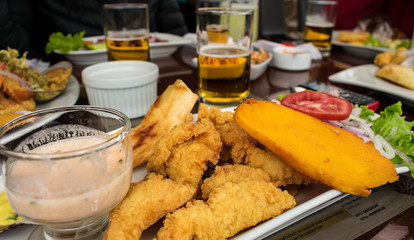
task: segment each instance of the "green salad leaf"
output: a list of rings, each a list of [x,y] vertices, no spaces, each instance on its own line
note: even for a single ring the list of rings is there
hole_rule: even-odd
[[[49,37],[49,41],[46,46],[45,49],[46,54],[49,54],[53,52],[53,50],[58,50],[63,54],[65,54],[71,51],[77,50],[84,47],[83,36],[85,35],[85,31],[82,31],[82,32],[74,34],[75,35],[70,34],[64,35],[63,33],[59,32],[52,33]]]
[[[389,142],[392,147],[401,151],[405,153],[410,161],[408,161],[402,158],[397,154],[391,161],[395,164],[402,164],[406,166],[410,169],[412,175],[414,178],[414,133],[411,131],[414,126],[414,122],[410,122],[406,121],[404,116],[402,116],[402,105],[400,101],[396,103],[387,107],[380,113],[380,117],[376,119],[371,127],[375,134],[379,134],[380,135]]]

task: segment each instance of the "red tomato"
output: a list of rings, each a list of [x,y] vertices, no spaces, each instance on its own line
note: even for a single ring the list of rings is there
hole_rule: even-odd
[[[282,98],[281,103],[282,105],[312,116],[322,120],[344,120],[348,118],[352,112],[353,106],[350,102],[342,98],[338,97],[325,93],[307,90],[300,92],[292,93]]]
[[[296,45],[290,42],[281,42],[282,45],[290,47],[296,47]]]

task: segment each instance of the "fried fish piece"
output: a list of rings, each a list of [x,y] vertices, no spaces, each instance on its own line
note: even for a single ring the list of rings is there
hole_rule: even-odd
[[[104,239],[109,240],[135,240],[139,239],[143,231],[168,213],[182,206],[193,197],[196,190],[195,188],[175,182],[169,179],[164,179],[161,175],[150,174],[143,181],[136,183],[132,183],[129,191],[124,199],[111,212],[109,216],[110,224],[104,235]]]
[[[255,139],[251,137],[248,133],[238,126],[234,119],[234,112],[222,112],[218,109],[214,108],[209,108],[203,104],[200,104],[199,111],[199,119],[208,119],[214,123],[217,130],[220,133],[223,143],[224,154],[222,150],[222,159],[226,160],[231,159],[233,163],[240,163],[248,165],[255,168],[260,168],[269,174],[273,183],[277,186],[286,186],[291,184],[298,185],[311,183],[313,180],[297,171],[286,163],[279,157],[269,150]]]
[[[253,99],[248,99],[238,106],[235,112],[235,120],[242,128],[295,169],[315,180],[347,193],[362,196],[368,196],[371,192],[371,188],[377,187],[387,183],[397,181],[398,176],[393,163],[378,152],[372,142],[365,143],[363,139],[352,133],[319,120],[311,116],[272,102]]]
[[[10,97],[19,101],[29,100],[34,97],[35,94],[27,83],[22,83],[15,79],[11,77],[6,75],[0,74],[1,89],[3,93],[4,93]]]
[[[402,47],[395,50],[388,51],[381,53],[377,54],[374,60],[374,62],[377,66],[382,67],[386,65],[393,64],[397,65],[401,63],[405,60],[406,60],[407,56],[406,54],[401,54],[406,51],[407,51],[407,49],[403,47]]]
[[[217,164],[220,154],[222,143],[220,139],[220,135],[215,129],[212,123],[206,120],[196,123],[186,123],[175,126],[170,133],[163,136],[156,144],[154,148],[154,152],[149,159],[147,166],[148,172],[154,172],[160,174],[173,180],[185,184],[189,184],[196,187],[201,180],[204,173],[207,170],[209,162],[213,165]]]
[[[202,192],[202,198],[207,199],[210,193],[216,188],[228,182],[238,183],[238,182],[246,180],[262,180],[266,182],[271,182],[270,176],[264,171],[262,169],[250,167],[250,166],[239,164],[229,164],[222,166],[217,166],[214,171],[213,175],[208,178],[204,180],[201,188]]]
[[[274,217],[295,206],[295,200],[287,191],[283,191],[275,186],[271,183],[260,180],[246,180],[235,183],[229,182],[216,188],[210,193],[207,201],[197,200],[193,200],[187,203],[185,207],[177,210],[167,215],[164,221],[164,226],[157,232],[157,239],[162,240],[169,239],[186,240],[197,239],[201,240],[208,239],[226,239],[236,234],[242,230],[255,225],[264,220]]]
[[[34,100],[32,98],[25,100],[20,100],[6,96],[2,93],[0,91],[0,114],[5,114],[12,113],[18,111],[31,111],[35,110],[36,105]]]
[[[390,65],[386,65],[381,68],[376,72],[376,76],[382,78],[400,85],[410,89],[414,90],[414,69],[410,67],[401,65],[389,64]]]
[[[150,108],[143,120],[139,125],[132,129],[133,162],[133,167],[136,167],[145,163],[153,152],[154,145],[163,135],[167,133],[175,126],[179,124],[192,121],[193,117],[191,112],[194,105],[198,99],[198,95],[194,94],[185,84],[182,80],[177,80],[174,84],[169,86]]]

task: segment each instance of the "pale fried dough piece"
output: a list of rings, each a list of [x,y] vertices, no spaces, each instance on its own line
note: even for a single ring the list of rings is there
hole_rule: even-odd
[[[215,129],[213,124],[209,121],[204,119],[196,124],[192,123],[186,123],[175,126],[170,132],[162,137],[155,145],[153,154],[149,159],[147,166],[148,172],[155,172],[164,176],[168,177],[173,180],[185,184],[190,184],[196,187],[199,183],[204,173],[208,167],[208,163],[215,165],[219,159],[222,144],[220,139],[220,135]]]
[[[142,123],[132,129],[133,165],[135,167],[145,163],[153,152],[154,145],[163,135],[167,133],[175,126],[179,124],[192,121],[191,111],[198,98],[198,96],[191,91],[181,80],[177,80],[174,84],[169,86],[150,108],[148,112],[144,118]]]
[[[236,183],[228,182],[216,188],[210,193],[209,198],[206,202],[199,200],[193,200],[187,203],[185,208],[181,208],[166,216],[163,227],[159,231],[157,235],[159,240],[169,239],[186,240],[197,239],[201,240],[214,239],[218,240],[222,239],[226,239],[234,235],[244,229],[255,225],[264,220],[274,217],[295,206],[295,200],[287,191],[283,191],[276,187],[271,183],[260,180],[246,180]]]
[[[128,193],[121,203],[116,206],[111,212],[109,218],[110,224],[105,233],[104,239],[109,240],[135,240],[139,239],[143,231],[168,213],[182,206],[192,198],[196,190],[195,188],[178,183],[155,174],[151,174],[143,181],[136,183],[132,183]]]
[[[384,66],[376,72],[376,77],[380,77],[400,85],[410,89],[414,90],[414,69],[406,66],[400,65],[390,64]]]
[[[229,165],[219,166],[216,167],[212,176],[204,180],[201,188],[202,192],[202,198],[207,199],[210,193],[216,188],[221,186],[228,182],[237,183],[246,180],[262,180],[266,182],[271,182],[270,176],[266,172],[261,169],[252,167],[245,165],[239,164]]]
[[[11,113],[18,111],[31,111],[35,110],[36,105],[34,100],[31,98],[27,100],[20,100],[9,97],[7,97],[0,92],[0,114],[4,114]]]
[[[243,163],[255,168],[260,168],[270,175],[272,182],[277,186],[286,186],[290,184],[300,185],[301,184],[308,184],[313,181],[308,177],[300,173],[287,164],[272,152],[267,149],[234,122],[234,112],[222,112],[218,109],[214,108],[210,108],[200,103],[199,112],[199,119],[208,119],[214,123],[217,130],[220,134],[224,145],[228,147],[223,148],[229,153],[223,154],[222,152],[222,158],[229,158],[235,163]]]
[[[363,139],[352,133],[334,126],[308,115],[272,102],[253,99],[248,99],[238,106],[235,113],[235,121],[245,130],[295,169],[315,180],[347,193],[363,196],[368,196],[371,192],[371,188],[377,187],[387,183],[397,181],[398,175],[392,162],[380,154],[375,148],[372,142],[365,143]]]

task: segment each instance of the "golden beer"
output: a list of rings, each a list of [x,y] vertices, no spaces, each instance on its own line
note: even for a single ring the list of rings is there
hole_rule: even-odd
[[[106,40],[108,59],[108,61],[125,60],[140,60],[149,61],[150,58],[149,53],[149,37],[138,36],[137,37],[119,38],[107,38]]]
[[[206,47],[201,50],[198,57],[198,74],[199,80],[198,84],[199,96],[206,102],[220,104],[229,104],[239,102],[248,96],[250,84],[250,61],[251,55],[247,48],[224,46],[217,45],[212,47]]]
[[[222,43],[226,43],[228,42],[229,32],[228,27],[220,25],[214,24],[210,25],[209,25],[206,27],[208,39],[209,42]]]
[[[331,41],[333,29],[333,24],[316,24],[308,23],[305,25],[304,36],[304,40],[308,42],[310,42],[321,51],[322,55],[329,55],[329,54],[331,47]]]

